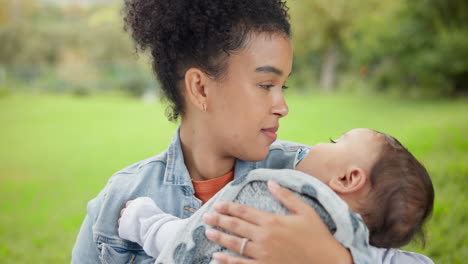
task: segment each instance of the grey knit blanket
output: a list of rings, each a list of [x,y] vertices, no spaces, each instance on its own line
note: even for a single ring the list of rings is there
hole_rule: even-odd
[[[249,206],[272,213],[287,215],[289,211],[272,196],[267,187],[267,181],[272,180],[289,189],[308,204],[313,207],[334,236],[342,245],[350,250],[355,263],[374,263],[368,240],[368,231],[360,215],[352,212],[344,201],[326,185],[313,177],[298,171],[286,169],[281,170],[263,169],[255,169],[245,176],[237,178],[225,187],[189,218],[186,225],[170,240],[169,240],[156,261],[157,264],[186,264],[217,263],[212,257],[212,253],[226,251],[233,255],[237,254],[207,239],[204,232],[209,226],[203,223],[202,218],[205,213],[213,211],[212,206],[216,201],[231,201]]]

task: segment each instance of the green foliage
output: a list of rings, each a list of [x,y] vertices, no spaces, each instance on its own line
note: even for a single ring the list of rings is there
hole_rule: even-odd
[[[166,120],[163,107],[159,105],[145,105],[136,100],[114,97],[102,97],[76,98],[64,96],[12,96],[0,99],[0,123],[4,125],[0,131],[0,208],[0,263],[69,263],[71,249],[86,211],[86,203],[98,194],[113,173],[128,165],[158,153],[166,148],[177,125]],[[436,197],[434,213],[427,226],[428,240],[424,250],[418,245],[411,245],[409,249],[428,255],[437,263],[464,263],[468,256],[468,231],[465,227],[468,217],[466,189],[468,185],[468,141],[466,137],[468,104],[467,100],[446,100],[420,101],[394,100],[385,97],[313,96],[300,96],[291,93],[287,98],[291,110],[289,116],[281,120],[280,139],[313,144],[335,137],[352,128],[367,127],[388,133],[399,139],[427,168],[435,185]]]
[[[294,69],[290,87],[305,91],[327,86],[349,92],[357,90],[353,83],[366,88],[358,91],[395,93],[408,97],[436,97],[468,93],[468,2],[464,0],[420,0],[408,1],[400,0],[388,1],[366,0],[290,0],[294,52]],[[0,65],[17,85],[9,87],[9,91],[23,90],[45,92],[68,92],[79,95],[85,95],[122,92],[134,96],[139,96],[150,87],[157,87],[145,53],[138,59],[128,33],[123,31],[121,8],[122,2],[118,1],[106,5],[46,4],[47,1],[26,0],[20,1],[0,0],[1,7],[0,14]]]
[[[127,34],[123,32],[123,26],[119,4],[110,5],[85,7],[77,6],[59,6],[53,5],[39,6],[17,19],[10,18],[6,23],[0,24],[0,38],[3,42],[0,46],[0,62],[12,79],[17,79],[19,85],[11,88],[15,90],[22,90],[48,92],[67,92],[80,96],[96,94],[122,92],[135,96],[141,96],[147,88],[156,85],[148,66],[143,69],[141,60],[137,61],[132,44]],[[26,7],[26,4],[17,3],[17,8],[21,14]]]
[[[300,0],[291,2],[292,23],[294,32],[293,36],[295,41],[295,59],[302,68],[311,69],[316,72],[320,72],[318,79],[321,88],[326,91],[331,91],[335,89],[337,80],[337,73],[339,65],[343,59],[343,43],[346,35],[358,18],[369,10],[369,5],[375,0],[356,0],[352,1],[334,0]],[[306,77],[305,82],[310,82],[311,78]],[[304,76],[299,76],[297,77],[300,81]],[[305,73],[304,69],[302,69],[301,73]],[[307,74],[311,75],[312,71]]]
[[[402,93],[418,97],[423,96],[445,96],[468,90],[467,82],[468,78],[468,5],[466,1],[450,0],[419,0],[405,2],[405,4],[392,4],[391,15],[380,17],[371,16],[356,29],[356,35],[354,39],[350,39],[349,46],[355,57],[355,63],[369,68],[370,76],[378,88],[382,90],[396,89]]]

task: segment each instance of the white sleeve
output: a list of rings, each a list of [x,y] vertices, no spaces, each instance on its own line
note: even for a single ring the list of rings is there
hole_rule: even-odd
[[[374,256],[374,258],[377,262],[375,263],[382,264],[435,264],[432,260],[425,256],[417,253],[411,252],[395,249],[390,249],[371,247],[372,252]]]
[[[185,221],[169,214],[164,213],[155,203],[150,197],[141,197],[134,200],[125,210],[121,218],[118,230],[120,237],[137,243],[142,246],[146,254],[155,258],[157,258],[167,240],[176,234],[177,231],[183,226]]]

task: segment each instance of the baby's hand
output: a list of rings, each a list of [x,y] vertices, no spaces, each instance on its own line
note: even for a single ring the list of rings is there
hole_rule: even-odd
[[[180,227],[184,226],[184,222],[178,225],[179,218],[163,212],[150,197],[139,197],[126,202],[124,207],[120,212],[118,223],[117,232],[122,239],[134,242],[138,244],[144,248],[146,254],[156,258],[163,247],[166,240],[170,237],[169,235],[174,234]],[[161,230],[165,226],[166,233],[162,232],[163,235],[158,235]],[[170,221],[171,225],[167,226]]]
[[[133,201],[134,200],[130,200],[126,202],[125,206],[120,212],[120,216],[118,220],[118,224],[120,227],[120,222],[123,215],[126,209]]]

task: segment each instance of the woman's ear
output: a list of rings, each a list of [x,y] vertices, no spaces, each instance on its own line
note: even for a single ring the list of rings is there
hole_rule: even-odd
[[[188,100],[193,106],[201,111],[206,112],[207,110],[207,83],[209,80],[209,78],[206,73],[205,73],[199,69],[195,68],[191,68],[186,71],[184,80],[185,86],[185,94]]]
[[[339,176],[335,177],[330,180],[329,185],[336,193],[341,194],[349,194],[354,193],[363,189],[367,181],[368,176],[361,168],[353,167],[348,169],[345,173]]]

